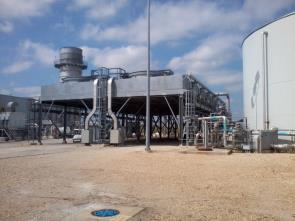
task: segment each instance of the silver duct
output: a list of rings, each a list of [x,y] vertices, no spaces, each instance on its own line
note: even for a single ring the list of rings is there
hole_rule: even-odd
[[[113,129],[116,130],[118,129],[118,120],[116,116],[112,110],[112,86],[113,78],[110,78],[108,81],[108,87],[107,91],[108,99],[108,112],[111,117],[113,121]]]
[[[91,117],[95,114],[97,107],[97,87],[99,80],[97,79],[96,78],[93,82],[93,107],[91,111],[87,116],[85,122],[85,130],[88,130],[89,128],[89,124]]]

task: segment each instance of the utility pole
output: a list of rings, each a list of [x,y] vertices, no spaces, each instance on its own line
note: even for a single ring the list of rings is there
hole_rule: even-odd
[[[149,152],[151,151],[150,144],[150,102],[150,0],[147,0],[147,63],[146,88],[146,134],[146,145],[145,150]]]

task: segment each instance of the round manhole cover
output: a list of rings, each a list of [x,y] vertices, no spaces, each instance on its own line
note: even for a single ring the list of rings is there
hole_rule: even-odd
[[[102,209],[100,210],[96,210],[91,212],[91,213],[93,216],[102,217],[109,217],[118,215],[120,213],[119,210],[111,209]]]

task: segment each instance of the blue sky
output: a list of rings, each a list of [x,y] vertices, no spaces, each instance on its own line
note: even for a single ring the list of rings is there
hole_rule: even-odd
[[[83,74],[89,74],[90,70],[100,66],[113,67],[122,67],[129,71],[146,69],[146,0],[0,0],[0,46],[2,55],[0,59],[0,93],[24,96],[37,96],[40,92],[40,85],[52,84],[58,81],[58,72],[53,66],[53,60],[57,57],[59,48],[65,46],[76,46],[84,48],[84,56],[90,67]],[[151,31],[152,53],[152,69],[161,69],[170,68],[177,74],[192,73],[215,92],[230,92],[232,99],[233,115],[236,119],[242,116],[242,57],[241,44],[244,37],[254,29],[276,18],[295,10],[295,0],[221,0],[217,1],[201,0],[151,0]]]

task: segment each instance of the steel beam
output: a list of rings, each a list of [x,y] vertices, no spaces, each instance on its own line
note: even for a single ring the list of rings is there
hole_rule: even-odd
[[[167,98],[165,97],[167,96],[163,96],[166,101],[167,104],[170,110],[172,115],[173,115],[174,119],[178,126],[179,126],[179,123],[173,111]]]
[[[116,115],[118,116],[122,110],[127,104],[130,100],[132,98],[130,97],[129,97],[120,108],[117,112]]]
[[[66,144],[67,143],[66,139],[66,135],[67,123],[67,107],[65,104],[64,109],[64,117],[63,128],[64,126],[63,135],[63,143]]]

